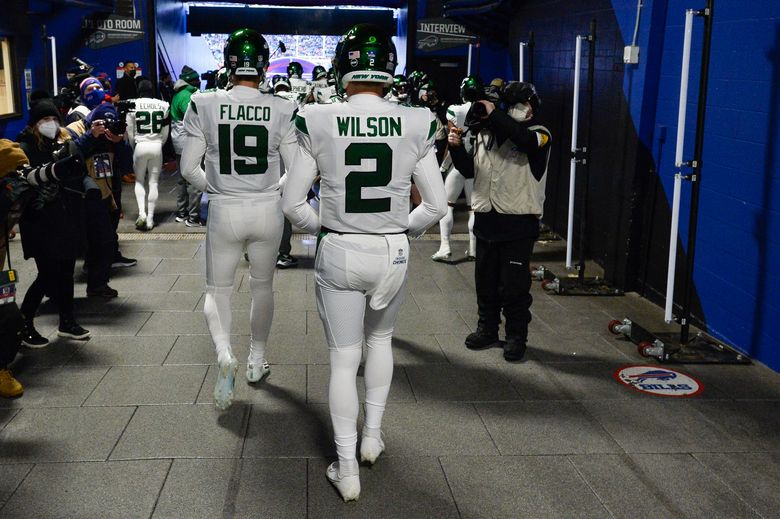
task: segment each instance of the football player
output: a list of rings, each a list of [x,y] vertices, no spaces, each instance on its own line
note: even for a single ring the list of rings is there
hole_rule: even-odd
[[[409,84],[406,77],[402,74],[394,75],[393,83],[390,91],[386,98],[390,101],[401,104],[408,104],[409,92]]]
[[[154,98],[152,82],[143,79],[138,86],[139,98],[134,101],[136,107],[127,114],[127,139],[133,149],[133,161],[136,180],[134,189],[139,212],[135,225],[137,229],[142,231],[151,230],[154,226],[154,215],[156,203],[158,196],[158,184],[162,166],[163,152],[162,148],[167,140],[170,128],[170,119],[169,106],[167,102]],[[147,173],[149,186],[148,199],[145,184]]]
[[[302,104],[305,102],[310,90],[309,82],[303,79],[303,67],[299,62],[291,61],[287,67],[287,73],[292,92],[297,103]]]
[[[344,34],[337,58],[337,76],[349,99],[343,103],[306,105],[296,116],[299,146],[283,196],[283,210],[294,225],[319,236],[315,267],[316,299],[330,352],[329,404],[338,459],[327,468],[326,475],[345,501],[357,499],[361,490],[356,456],[358,404],[356,380],[364,339],[368,350],[365,364],[366,410],[360,450],[362,460],[373,463],[385,448],[380,431],[393,371],[391,344],[393,328],[405,294],[409,248],[408,234],[417,237],[446,213],[446,195],[432,144],[437,124],[431,111],[387,102],[382,96],[392,82],[397,52],[390,38],[374,25],[358,24]],[[319,213],[306,203],[306,195],[318,172],[321,177]],[[423,203],[409,214],[408,203],[412,176],[421,192]]]
[[[216,406],[223,410],[231,405],[238,362],[233,355],[230,340],[231,314],[230,301],[236,269],[245,247],[250,263],[250,285],[252,301],[250,312],[251,339],[246,378],[251,383],[261,380],[270,370],[265,358],[265,348],[273,316],[272,284],[276,257],[283,226],[279,187],[280,155],[288,165],[292,161],[296,146],[293,118],[295,105],[277,96],[262,93],[257,89],[263,81],[264,69],[269,57],[268,45],[260,34],[250,29],[241,29],[230,35],[225,46],[224,59],[233,88],[194,94],[184,122],[187,135],[182,161],[182,172],[187,180],[209,194],[210,206],[205,245],[206,265],[206,289],[204,312],[216,350],[219,367],[214,394]],[[199,167],[205,154],[205,172]]]
[[[469,209],[468,227],[469,231],[469,247],[466,253],[467,260],[474,260],[476,255],[476,240],[473,233],[474,213],[471,209],[471,195],[473,188],[473,179],[467,179],[451,164],[451,159],[448,155],[443,164],[442,169],[446,174],[445,187],[448,199],[448,214],[439,222],[441,239],[439,250],[430,257],[434,261],[447,262],[451,256],[450,238],[453,225],[453,211],[460,193],[465,190],[466,202]],[[460,88],[460,93],[462,104],[449,106],[447,110],[448,131],[454,127],[459,128],[465,128],[465,120],[472,103],[484,97],[484,87],[480,79],[475,76],[467,76],[462,81]],[[470,154],[475,136],[463,139],[465,151]]]

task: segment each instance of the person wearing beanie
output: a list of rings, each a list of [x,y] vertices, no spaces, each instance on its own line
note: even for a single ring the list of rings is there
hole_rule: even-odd
[[[127,139],[133,149],[133,168],[136,175],[135,184],[135,194],[138,207],[138,215],[135,225],[139,231],[151,230],[155,224],[154,217],[156,202],[158,198],[158,184],[163,162],[163,146],[167,140],[169,132],[170,111],[168,102],[153,98],[153,84],[147,80],[143,80],[138,83],[139,98],[135,100],[135,107],[128,115]],[[145,184],[147,173],[149,186],[148,199]]]
[[[77,323],[74,313],[74,276],[75,262],[80,250],[79,246],[82,230],[80,222],[82,181],[78,179],[59,183],[44,183],[35,187],[36,196],[23,215],[20,224],[23,251],[25,259],[34,259],[39,274],[27,290],[21,306],[21,312],[25,323],[22,332],[22,342],[26,347],[36,348],[45,347],[49,341],[40,335],[34,327],[34,318],[45,294],[49,296],[59,311],[58,336],[82,341],[91,334]],[[29,160],[30,166],[38,166],[67,157],[76,151],[69,148],[71,136],[61,125],[60,115],[52,101],[44,99],[31,106],[27,128],[16,138]]]
[[[200,76],[197,71],[185,65],[182,70],[178,80],[174,85],[174,96],[170,107],[171,125],[171,136],[177,163],[179,163],[185,139],[183,120],[190,103],[191,94],[199,91],[200,83]],[[183,177],[179,180],[177,194],[177,208],[176,221],[191,227],[197,227],[202,225],[200,218],[200,207],[202,192],[188,182]]]
[[[117,110],[109,103],[103,103],[90,112],[85,119],[71,124],[67,127],[84,156],[88,175],[100,192],[89,191],[85,199],[85,225],[87,241],[87,248],[84,267],[87,273],[87,295],[91,297],[117,298],[118,292],[108,285],[110,270],[117,256],[117,237],[112,220],[112,213],[116,222],[118,208],[112,190],[112,180],[115,173],[115,155],[120,146],[124,145],[123,135],[116,135],[109,130],[110,126],[118,120]],[[136,264],[135,260],[119,256],[125,262],[121,266],[132,266]]]
[[[91,76],[88,76],[79,83],[80,103],[72,108],[68,113],[65,123],[70,124],[76,121],[84,119],[91,110],[103,103],[110,100],[99,79]]]

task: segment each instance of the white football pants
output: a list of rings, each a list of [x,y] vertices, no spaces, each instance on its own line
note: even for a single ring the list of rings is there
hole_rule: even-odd
[[[283,217],[280,205],[280,199],[277,195],[272,197],[248,199],[210,200],[205,247],[206,263],[206,292],[204,304],[204,313],[219,361],[225,361],[232,353],[230,338],[232,316],[230,302],[237,267],[245,249],[248,254],[250,265],[250,284],[251,298],[250,321],[251,337],[249,362],[258,363],[265,359],[265,347],[271,326],[274,308],[272,287],[277,253],[283,226]]]
[[[153,220],[158,193],[158,189],[159,177],[161,172],[163,159],[162,144],[153,142],[141,142],[135,145],[133,156],[134,171],[136,176],[135,189],[135,194],[140,216]],[[147,177],[147,172],[149,185],[148,200],[145,185],[145,181]],[[148,211],[146,207],[148,202]]]
[[[440,251],[445,252],[450,252],[450,239],[454,221],[454,217],[453,213],[455,204],[461,192],[465,190],[466,203],[469,209],[469,215],[468,226],[470,242],[469,249],[469,254],[475,257],[476,249],[476,241],[473,233],[474,217],[474,213],[471,209],[471,195],[473,190],[474,180],[465,178],[458,170],[453,167],[450,170],[445,180],[445,188],[448,204],[448,210],[446,215],[439,221],[440,231]]]
[[[330,351],[329,405],[337,451],[341,462],[356,462],[357,422],[359,407],[356,378],[362,355],[362,345],[365,337],[367,353],[364,371],[366,394],[365,427],[379,431],[391,383],[393,370],[391,343],[394,325],[405,295],[406,262],[403,263],[403,283],[385,308],[376,311],[369,306],[370,298],[365,292],[373,290],[386,276],[391,255],[395,257],[396,251],[389,248],[385,237],[380,235],[346,235],[328,234],[321,241],[315,264],[316,300]]]

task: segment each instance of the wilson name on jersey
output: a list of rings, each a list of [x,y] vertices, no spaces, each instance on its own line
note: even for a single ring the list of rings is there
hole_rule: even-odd
[[[135,108],[128,113],[128,123],[135,143],[146,142],[154,142],[162,144],[167,137],[168,133],[163,131],[165,127],[169,125],[169,104],[164,101],[152,98],[140,98],[133,100]]]
[[[194,94],[191,100],[191,107],[185,116],[185,130],[188,135],[205,140],[205,170],[209,194],[232,196],[273,192],[278,189],[280,166],[280,145],[295,143],[295,135],[293,121],[294,105],[287,100],[247,87],[237,86],[228,91],[219,90]]]
[[[409,199],[412,174],[418,162],[433,149],[433,139],[436,128],[436,122],[430,110],[400,106],[373,95],[359,94],[350,97],[348,102],[328,105],[309,105],[299,112],[296,118],[299,144],[313,156],[320,172],[320,219],[323,227],[339,232],[379,234],[404,232],[408,229]]]

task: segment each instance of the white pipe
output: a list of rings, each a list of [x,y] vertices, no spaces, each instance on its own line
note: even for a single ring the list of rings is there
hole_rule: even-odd
[[[473,44],[469,44],[468,48],[467,67],[467,76],[471,76],[472,64],[471,66],[472,58],[472,54]]]
[[[677,242],[679,223],[680,202],[681,194],[682,174],[679,172],[675,174],[673,199],[672,208],[672,217],[669,248],[669,259],[664,319],[668,323],[673,322],[673,314],[674,288],[676,268]]]
[[[566,268],[571,270],[572,264],[574,207],[575,193],[576,165],[577,161],[576,156],[577,150],[579,101],[580,79],[582,36],[577,36],[575,50],[575,67],[573,96],[571,145],[570,176],[567,233],[566,256]]]
[[[687,10],[686,13],[681,77],[680,90],[680,96],[678,116],[677,136],[675,162],[675,166],[679,169],[683,164],[684,142],[686,118],[687,99],[689,76],[692,30],[692,26],[694,10]]]
[[[56,38],[53,36],[49,36],[48,38],[51,44],[52,73],[53,89],[53,95],[57,96],[58,92],[58,76],[57,61],[56,42]]]
[[[522,83],[524,80],[524,59],[525,49],[527,44],[523,42],[519,42],[519,57],[518,80]]]

